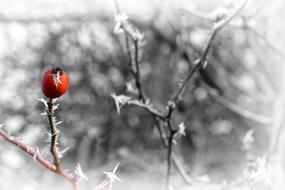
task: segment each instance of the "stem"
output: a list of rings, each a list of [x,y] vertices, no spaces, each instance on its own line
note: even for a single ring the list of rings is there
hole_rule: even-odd
[[[55,167],[56,165],[56,170],[59,171],[60,169],[60,159],[58,155],[57,146],[56,148],[57,140],[57,132],[55,124],[55,117],[53,105],[53,99],[49,99],[47,103],[48,104],[48,108],[47,112],[49,123],[51,135],[50,150],[51,153],[53,157],[54,163]]]
[[[47,112],[49,123],[50,131],[51,135],[50,146],[50,151],[53,157],[54,163],[55,168],[56,168],[55,172],[67,179],[72,184],[73,190],[79,190],[77,178],[74,176],[66,172],[61,166],[61,161],[58,154],[57,143],[58,142],[57,137],[57,132],[58,132],[56,128],[54,108],[54,103],[53,99],[49,98],[47,102],[48,106]]]
[[[76,177],[69,173],[65,170],[61,168],[57,169],[55,165],[51,163],[41,155],[35,151],[33,149],[16,138],[12,136],[2,129],[0,129],[0,136],[2,137],[7,141],[15,145],[28,154],[36,160],[43,166],[47,169],[62,176],[72,184],[73,190],[79,190],[79,189]]]
[[[166,107],[168,111],[164,114],[162,114],[152,107],[146,104],[146,97],[143,92],[140,76],[139,63],[138,56],[139,54],[138,39],[134,38],[130,31],[122,24],[122,29],[124,30],[126,43],[127,52],[129,59],[129,63],[131,67],[131,70],[135,78],[136,85],[138,92],[138,97],[139,101],[129,101],[128,104],[131,105],[135,105],[143,108],[149,112],[154,118],[163,144],[167,149],[167,170],[165,190],[169,190],[169,185],[171,173],[171,163],[172,158],[178,170],[186,181],[191,184],[192,180],[186,176],[187,173],[181,168],[176,157],[172,157],[172,145],[174,136],[177,131],[173,127],[171,122],[172,118],[172,114],[176,107],[176,104],[180,99],[185,91],[187,84],[196,72],[203,67],[207,60],[208,55],[212,46],[212,44],[217,33],[233,19],[237,15],[238,15],[248,2],[250,0],[244,0],[243,2],[232,14],[216,23],[213,26],[207,43],[201,56],[197,63],[188,75],[176,92],[173,97],[168,103]],[[129,44],[129,37],[134,44],[134,63],[133,61]],[[166,123],[167,128],[160,128],[159,120],[160,120]],[[162,129],[169,131],[169,138],[164,137]],[[121,12],[120,11],[116,3],[117,12]]]
[[[234,17],[238,15],[247,4],[249,0],[244,0],[242,4],[230,15],[224,19],[219,21],[220,22],[214,23],[214,24],[210,33],[210,35],[208,41],[200,58],[195,66],[190,72],[187,77],[183,82],[174,95],[172,99],[172,101],[176,104],[181,98],[185,91],[186,87],[187,84],[196,72],[203,67],[203,66],[207,60],[208,55],[212,46],[212,44],[218,32],[223,28],[230,22],[231,22]]]
[[[57,171],[56,170],[56,167],[46,159],[44,158],[30,147],[20,141],[16,138],[12,136],[2,129],[0,129],[0,136],[1,136],[7,141],[15,145],[21,149],[21,150],[25,152],[31,156],[36,160],[42,165],[49,170],[53,172]]]
[[[131,69],[131,70],[133,73],[134,75],[134,72],[132,62],[132,57],[130,47],[128,35],[125,31],[124,35],[125,33],[125,44],[128,57],[129,66]]]
[[[175,135],[175,131],[173,129],[172,131],[171,129],[170,134],[168,141],[167,154],[167,171],[166,182],[165,189],[167,190],[169,189],[169,185],[171,173],[171,165],[172,161],[171,163],[172,152],[172,148],[173,142],[172,144],[174,133]]]
[[[136,82],[136,86],[139,92],[138,97],[140,99],[144,102],[146,101],[145,96],[142,89],[142,86],[140,78],[140,71],[139,64],[138,55],[139,51],[138,46],[138,40],[136,40],[134,41],[135,53],[135,64],[136,70],[135,74]]]

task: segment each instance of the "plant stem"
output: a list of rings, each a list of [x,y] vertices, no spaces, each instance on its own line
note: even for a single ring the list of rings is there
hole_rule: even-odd
[[[48,103],[48,108],[47,112],[49,123],[50,131],[51,135],[50,146],[50,151],[53,157],[54,161],[54,165],[56,166],[56,170],[59,171],[60,169],[60,159],[58,155],[57,146],[56,148],[57,140],[57,132],[55,122],[55,117],[53,105],[53,99],[49,99],[47,103]]]
[[[171,160],[172,154],[173,137],[175,133],[176,132],[172,130],[171,129],[170,134],[168,141],[167,154],[167,171],[166,180],[165,189],[167,190],[169,189],[169,185],[171,173],[171,164],[172,166],[171,162],[172,164]]]

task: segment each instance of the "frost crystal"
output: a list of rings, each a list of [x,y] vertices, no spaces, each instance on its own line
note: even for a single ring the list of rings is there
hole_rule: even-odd
[[[108,182],[104,180],[105,181],[101,182],[97,187],[96,186],[94,190],[110,190],[109,186],[109,182]]]
[[[43,103],[44,103],[45,107],[48,108],[47,100],[41,97],[36,99],[38,100],[36,101],[39,101]]]
[[[243,147],[241,148],[244,150],[248,150],[250,149],[252,144],[254,141],[255,140],[253,136],[254,130],[255,129],[252,129],[248,130],[246,134],[244,136],[242,140]]]
[[[118,95],[117,97],[117,95],[113,93],[112,95],[111,93],[111,97],[114,99],[118,115],[119,113],[120,115],[120,110],[124,105],[128,103],[129,99],[130,101],[131,99],[132,98],[124,95]]]
[[[186,128],[184,122],[180,123],[178,126],[178,130],[175,136],[176,138],[180,138],[182,136],[186,136],[185,130]]]
[[[58,125],[63,123],[64,122],[60,121],[56,123],[54,124],[57,125]]]
[[[250,174],[248,179],[253,185],[259,183],[263,183],[267,185],[267,186],[271,186],[272,185],[272,181],[270,175],[270,171],[272,168],[267,162],[267,157],[265,156],[264,156],[257,158],[250,166],[254,167],[250,170]]]
[[[102,182],[102,183],[95,188],[95,190],[112,190],[112,189],[113,184],[116,180],[120,182],[122,181],[117,177],[115,173],[116,173],[117,170],[120,163],[118,163],[115,167],[112,172],[108,172],[104,171],[102,172],[107,175],[108,181],[106,180]]]
[[[114,29],[114,33],[119,33],[123,32],[122,27],[123,24],[127,22],[128,18],[128,17],[125,13],[121,13],[121,14],[116,15],[114,20],[115,20],[116,23]]]
[[[53,105],[53,111],[57,110],[59,108],[59,104],[55,104],[57,105]]]
[[[210,179],[208,175],[202,175],[204,176],[200,176],[196,179],[200,182],[205,183],[209,183],[210,181]]]
[[[67,152],[69,149],[69,147],[68,147],[63,150],[58,152],[58,154],[59,158],[63,158],[63,154]]]
[[[80,182],[82,179],[86,179],[84,180],[88,181],[88,179],[82,170],[82,169],[79,163],[78,163],[75,170],[75,174]]]
[[[111,183],[115,182],[115,180],[119,181],[120,183],[121,181],[115,174],[117,170],[120,163],[118,163],[115,167],[112,172],[104,172],[106,171],[102,172],[107,175],[107,177],[110,181]]]
[[[134,40],[135,39],[139,41],[141,41],[142,40],[144,36],[143,33],[142,33],[136,28],[134,32],[133,33]]]
[[[37,156],[42,156],[42,153],[44,153],[40,151],[38,147],[39,146],[36,146],[36,150],[34,151],[38,154],[34,154],[33,159],[35,162],[37,158]]]

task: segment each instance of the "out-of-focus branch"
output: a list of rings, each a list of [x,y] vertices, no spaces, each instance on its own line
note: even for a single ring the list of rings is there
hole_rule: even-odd
[[[195,66],[190,72],[187,77],[182,83],[174,95],[172,99],[173,103],[177,103],[183,94],[185,90],[186,86],[188,82],[199,69],[203,67],[206,63],[209,52],[215,37],[219,31],[229,23],[234,17],[238,15],[247,4],[249,0],[244,0],[242,4],[231,14],[227,17],[221,20],[216,23],[214,23],[214,25],[210,33],[210,35],[207,43],[202,54],[197,62]]]
[[[251,32],[257,37],[263,41],[273,52],[277,53],[280,57],[285,58],[285,53],[279,49],[273,44],[265,37],[253,28],[250,26],[246,24],[245,24],[244,28],[250,32]]]
[[[37,23],[48,24],[54,22],[67,22],[65,21],[74,22],[93,22],[100,19],[99,17],[101,17],[99,15],[85,14],[67,14],[65,15],[61,16],[57,16],[37,17],[24,17],[26,18],[20,17],[22,18],[14,17],[8,17],[4,15],[0,15],[0,24],[8,24],[13,23],[28,24]],[[101,16],[102,19],[107,19],[105,18]]]
[[[174,153],[173,155],[172,153],[171,157],[174,163],[174,165],[179,172],[178,172],[184,180],[186,183],[191,184],[193,183],[193,179],[190,177],[189,176],[184,169],[184,165],[183,167],[182,165]]]
[[[229,24],[229,26],[236,28],[242,29],[251,32],[259,38],[273,51],[283,58],[285,58],[285,53],[281,50],[279,49],[269,40],[261,34],[258,31],[248,24],[248,21],[254,18],[257,14],[261,12],[267,4],[268,3],[267,1],[263,3],[264,4],[252,14],[247,16],[242,16],[241,18],[241,22],[239,23]],[[201,12],[192,8],[186,8],[188,9],[180,8],[178,9],[186,12],[194,16],[202,19],[209,22],[213,22],[212,23],[216,21],[219,13],[207,13]]]
[[[222,96],[218,95],[210,90],[209,92],[212,97],[220,104],[227,108],[235,113],[236,113],[241,116],[248,119],[264,125],[267,125],[272,123],[272,121],[271,117],[264,116],[250,111],[246,109],[242,108],[239,106],[228,100]]]

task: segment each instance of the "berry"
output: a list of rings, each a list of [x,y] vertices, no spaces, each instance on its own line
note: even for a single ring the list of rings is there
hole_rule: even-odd
[[[69,84],[69,79],[67,74],[62,68],[58,67],[52,67],[54,68],[50,68],[44,73],[41,84],[42,91],[45,96],[52,99],[55,98],[57,98],[61,96],[67,91]]]

